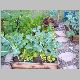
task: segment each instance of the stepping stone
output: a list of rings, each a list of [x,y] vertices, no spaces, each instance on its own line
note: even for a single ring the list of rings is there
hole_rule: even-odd
[[[74,65],[69,65],[71,66],[63,67],[63,69],[76,69],[78,68]]]
[[[66,62],[71,61],[76,57],[76,55],[70,52],[64,52],[66,53],[62,53],[58,55],[58,57]]]
[[[59,37],[55,39],[59,42],[66,42],[70,39],[63,37]]]
[[[56,34],[60,36],[65,37],[66,36],[64,31],[55,31]]]

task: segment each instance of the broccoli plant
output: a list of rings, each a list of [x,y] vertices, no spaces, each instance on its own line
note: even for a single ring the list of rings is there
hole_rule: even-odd
[[[12,50],[13,56],[17,56],[21,53],[21,49],[26,45],[26,42],[24,38],[23,40],[23,34],[16,32],[12,32],[14,33],[8,34],[10,35],[6,34],[5,37],[9,42],[11,46]]]
[[[12,48],[9,41],[1,35],[1,56],[5,56],[9,53],[12,52]]]
[[[26,35],[27,45],[26,44],[25,48],[33,51],[34,52],[38,52],[36,53],[40,55],[43,51],[46,55],[47,56],[50,54],[55,55],[53,56],[57,57],[57,49],[59,46],[58,42],[55,40],[55,32],[52,31],[52,27],[50,26],[48,26],[47,31],[41,31],[40,32],[41,28],[40,26],[37,27],[32,29],[32,34],[28,35]],[[34,32],[34,36],[33,34]]]

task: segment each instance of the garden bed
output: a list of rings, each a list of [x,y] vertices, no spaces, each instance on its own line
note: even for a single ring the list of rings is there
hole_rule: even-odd
[[[37,63],[33,63],[21,62],[14,62],[16,63],[11,63],[12,70],[13,69],[58,69],[58,64],[54,63],[42,63],[44,64]]]
[[[17,10],[12,11],[8,11],[2,10],[4,11],[1,11],[1,47],[1,64],[3,68],[18,69],[56,69],[60,68],[60,65],[64,66],[64,63],[65,63],[66,66],[67,62],[64,62],[64,60],[62,60],[62,55],[63,57],[63,59],[67,59],[68,60],[68,57],[70,58],[69,59],[72,58],[73,53],[71,56],[70,54],[68,55],[67,54],[63,56],[62,52],[63,53],[69,51],[75,53],[77,52],[74,50],[78,50],[76,51],[79,52],[76,45],[77,44],[78,46],[79,42],[79,28],[78,11],[74,10],[64,11],[66,10],[49,10],[45,11],[41,10],[40,11],[34,10],[21,10],[15,11]],[[57,60],[59,53],[62,54],[61,56],[61,61]],[[59,68],[58,66],[57,61],[59,64]],[[75,48],[76,46],[76,49],[73,49]],[[72,62],[71,63],[72,65]]]

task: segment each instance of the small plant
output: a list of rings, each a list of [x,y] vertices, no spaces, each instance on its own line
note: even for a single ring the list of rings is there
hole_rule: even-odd
[[[8,35],[8,34],[5,35],[5,39],[8,40],[12,49],[13,56],[18,56],[20,53],[21,49],[25,46],[26,42],[23,38],[23,34],[17,33],[19,32],[14,32]],[[2,41],[2,40],[1,39],[1,41]]]
[[[57,19],[58,15],[58,10],[49,10],[49,16],[54,18]]]
[[[12,49],[9,41],[1,35],[1,56],[5,56],[9,53],[12,52]]]
[[[64,11],[64,20],[66,24],[66,25],[70,27],[70,29],[74,31],[75,35],[79,35],[79,11],[77,10],[68,10]],[[71,31],[71,33],[72,33],[72,32]]]
[[[66,32],[65,33],[68,38],[70,38],[71,42],[79,42],[79,35],[76,35],[74,31],[69,28],[71,27],[68,27],[65,25]]]
[[[75,34],[74,31],[67,31],[66,34],[67,37],[71,37],[76,35]]]
[[[58,24],[57,20],[54,20],[53,17],[47,17],[43,19],[43,23],[44,27],[48,27],[50,23],[51,24],[53,25],[51,26],[55,28],[58,27],[59,22]]]

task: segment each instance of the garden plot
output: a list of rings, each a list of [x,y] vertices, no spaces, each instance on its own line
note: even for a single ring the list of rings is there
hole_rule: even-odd
[[[1,60],[2,68],[6,69],[10,68],[11,69],[78,69],[79,67],[79,47],[78,49],[79,43],[79,11],[77,10],[5,10],[1,11]]]

